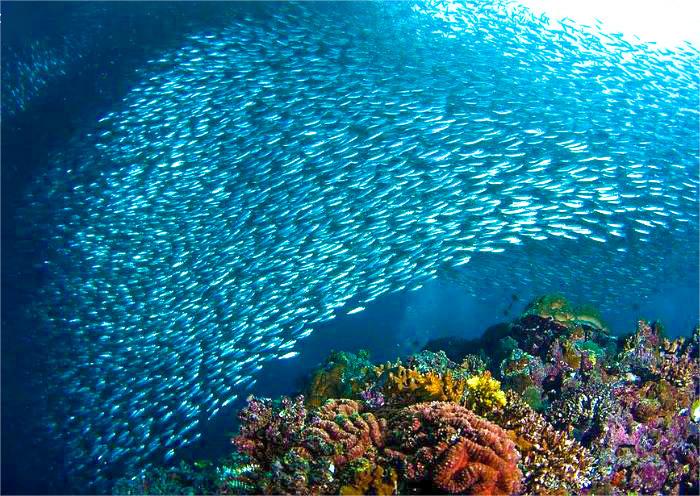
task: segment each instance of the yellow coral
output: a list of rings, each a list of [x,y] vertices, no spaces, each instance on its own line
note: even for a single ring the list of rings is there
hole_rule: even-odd
[[[482,415],[492,410],[501,408],[506,405],[506,395],[501,389],[501,385],[499,381],[493,379],[489,371],[485,371],[484,373],[469,377],[466,382],[467,387],[464,393],[463,402],[465,406],[479,415]]]
[[[466,387],[466,381],[462,379],[455,379],[449,371],[444,375],[440,375],[433,372],[424,373],[399,365],[383,371],[387,378],[383,391],[386,398],[395,403],[410,403],[430,401],[447,401],[456,403],[460,402]]]

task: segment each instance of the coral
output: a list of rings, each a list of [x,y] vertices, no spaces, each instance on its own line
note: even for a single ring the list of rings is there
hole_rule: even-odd
[[[490,412],[488,419],[507,429],[522,455],[520,466],[524,476],[523,480],[524,492],[528,494],[558,494],[577,493],[590,484],[593,460],[590,452],[565,432],[555,430],[545,419],[543,415],[536,412],[531,408],[513,391],[508,391],[506,406],[499,410]]]
[[[274,494],[432,494],[437,493],[502,494],[522,492],[529,494],[698,494],[700,463],[698,436],[700,417],[700,326],[695,329],[691,338],[665,339],[661,325],[640,320],[634,333],[619,341],[609,333],[595,311],[573,306],[557,295],[538,299],[513,323],[490,327],[480,339],[440,341],[457,344],[446,351],[425,351],[402,360],[375,367],[364,353],[334,353],[312,377],[306,403],[302,397],[273,400],[250,397],[247,405],[240,413],[241,427],[233,442],[238,451],[217,465],[204,461],[167,469],[156,468],[117,482],[114,490],[125,494],[204,493],[233,494],[251,493]]]
[[[574,310],[564,296],[554,294],[540,297],[532,301],[527,307],[522,315],[534,315],[545,318],[550,318],[556,321],[566,323],[572,321],[575,316]]]
[[[693,430],[688,412],[669,398],[658,400],[653,392],[659,385],[654,382],[648,382],[640,387],[629,385],[617,392],[624,410],[609,418],[601,433],[592,446],[599,459],[599,465],[611,468],[610,484],[613,494],[622,494],[631,491],[642,493],[686,493],[697,485],[698,454],[697,441],[693,441]],[[663,388],[674,388],[667,383]],[[600,478],[605,479],[605,474]]]
[[[554,320],[536,315],[525,315],[512,324],[511,328],[512,336],[516,341],[515,346],[532,355],[540,358],[544,360],[547,354],[555,340],[562,337],[566,337],[569,331],[566,326]]]
[[[481,356],[472,354],[465,355],[460,364],[460,369],[464,371],[464,374],[468,376],[481,374],[487,369],[487,365]]]
[[[328,400],[316,413],[308,428],[304,431],[304,435],[311,440],[307,444],[311,451],[319,451],[315,447],[320,447],[324,444],[331,445],[333,454],[332,459],[335,467],[339,468],[357,458],[363,457],[373,459],[376,453],[376,447],[383,447],[386,428],[386,420],[378,419],[371,413],[360,413],[360,404],[354,400]]]
[[[541,389],[545,376],[545,369],[541,359],[524,352],[517,347],[511,351],[510,356],[501,362],[500,369],[500,374],[505,386],[518,392],[522,393],[529,388]]]
[[[362,458],[351,462],[351,468],[352,480],[341,486],[339,494],[344,495],[362,495],[367,494],[386,495],[397,494],[397,474],[396,470],[390,467],[386,468],[375,464],[366,459]]]
[[[463,401],[463,405],[480,415],[492,410],[503,407],[506,403],[506,398],[505,394],[500,387],[500,382],[492,378],[490,372],[486,371],[480,375],[470,377],[467,381],[467,387],[464,392]]]
[[[371,409],[381,408],[385,403],[386,401],[382,392],[374,387],[370,387],[370,388],[360,393],[360,397],[364,405]]]
[[[441,375],[447,373],[448,371],[452,372],[458,368],[456,363],[450,360],[443,351],[434,352],[430,351],[423,351],[409,357],[406,361],[406,366],[420,373],[424,374],[432,372]]]
[[[524,315],[534,315],[539,317],[551,319],[570,328],[582,325],[600,330],[605,330],[606,328],[597,310],[588,306],[575,307],[568,302],[564,296],[556,295],[546,295],[538,298],[531,302],[525,310]]]
[[[311,407],[317,407],[323,404],[326,400],[334,398],[341,398],[356,399],[374,370],[373,366],[369,359],[369,354],[365,351],[360,351],[356,354],[343,352],[335,352],[331,354],[324,365],[313,374],[306,396],[306,404]]]
[[[590,380],[565,391],[559,399],[552,404],[549,413],[549,418],[555,427],[562,428],[573,428],[584,445],[588,445],[593,437],[597,435],[609,416],[616,413],[620,407],[616,400],[613,388],[607,384]]]
[[[533,410],[537,411],[541,411],[545,408],[545,404],[542,398],[541,390],[534,386],[530,386],[522,392],[522,398]]]
[[[618,366],[621,371],[634,373],[644,380],[662,380],[688,391],[696,391],[700,380],[700,365],[694,353],[693,339],[687,340],[682,338],[671,341],[663,337],[663,330],[658,323],[651,324],[640,319],[635,333],[628,337],[624,342]]]
[[[431,484],[433,489],[453,493],[484,494],[511,494],[519,491],[521,474],[517,467],[519,456],[514,444],[500,427],[476,415],[464,407],[445,402],[419,403],[402,409],[391,418],[391,433],[387,441],[386,455],[398,462],[409,485]]]
[[[305,424],[306,413],[303,397],[299,396],[293,400],[286,397],[276,402],[266,399],[260,399],[250,396],[247,405],[239,414],[241,425],[239,434],[232,441],[239,451],[247,455],[262,464],[284,453],[301,440],[301,433]]]
[[[467,381],[463,379],[455,379],[451,372],[447,371],[443,376],[431,371],[424,373],[399,365],[383,369],[382,375],[385,379],[383,393],[387,401],[392,404],[398,405],[435,400],[442,401],[460,402],[464,393]]]
[[[360,413],[360,405],[352,400],[330,400],[308,416],[301,396],[292,401],[286,397],[276,403],[250,397],[248,406],[240,413],[241,425],[239,434],[232,440],[239,451],[251,457],[260,467],[255,482],[259,491],[267,494],[286,493],[304,494],[334,492],[333,470],[360,456],[373,457],[376,452],[375,446],[383,445],[385,421],[376,419],[371,413]]]
[[[623,349],[618,358],[618,365],[621,370],[626,372],[630,372],[643,377],[651,377],[656,366],[659,360],[659,354],[658,347],[661,341],[661,328],[656,324],[651,324],[641,319],[638,323],[636,332],[627,338],[623,344]]]

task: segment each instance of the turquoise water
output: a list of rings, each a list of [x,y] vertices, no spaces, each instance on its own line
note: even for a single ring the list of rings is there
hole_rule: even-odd
[[[214,7],[133,5],[45,6],[56,21],[48,29],[29,9],[4,10],[11,35],[3,43],[3,232],[3,298],[5,333],[13,329],[9,348],[3,346],[3,380],[15,394],[4,425],[50,439],[55,455],[45,485],[61,489],[90,480],[102,491],[110,479],[151,462],[171,463],[217,436],[211,429],[252,391],[272,395],[275,370],[307,370],[331,347],[372,347],[379,357],[413,352],[432,338],[460,333],[470,337],[515,314],[533,297],[553,291],[598,307],[616,332],[630,331],[638,317],[665,320],[671,334],[687,334],[698,319],[698,50],[690,44],[662,50],[571,21],[551,22],[511,3],[464,5],[392,3],[288,4],[220,4]],[[17,416],[22,407],[35,412],[31,423]],[[18,474],[18,489],[29,484]]]

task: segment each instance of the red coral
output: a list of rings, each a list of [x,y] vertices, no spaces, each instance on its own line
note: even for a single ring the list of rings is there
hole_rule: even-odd
[[[416,483],[430,481],[440,490],[452,493],[485,494],[511,494],[519,491],[521,474],[517,467],[519,456],[515,446],[504,430],[463,407],[451,403],[433,402],[416,404],[400,410],[392,420],[392,435],[388,442],[389,447],[384,454],[403,463],[405,478]]]

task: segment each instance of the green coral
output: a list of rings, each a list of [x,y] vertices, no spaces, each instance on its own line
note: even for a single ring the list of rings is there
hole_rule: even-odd
[[[356,399],[363,386],[367,382],[374,367],[369,358],[369,352],[360,349],[357,354],[346,352],[332,352],[325,364],[314,373],[306,394],[306,405],[316,407],[322,405],[327,399],[338,398]]]

